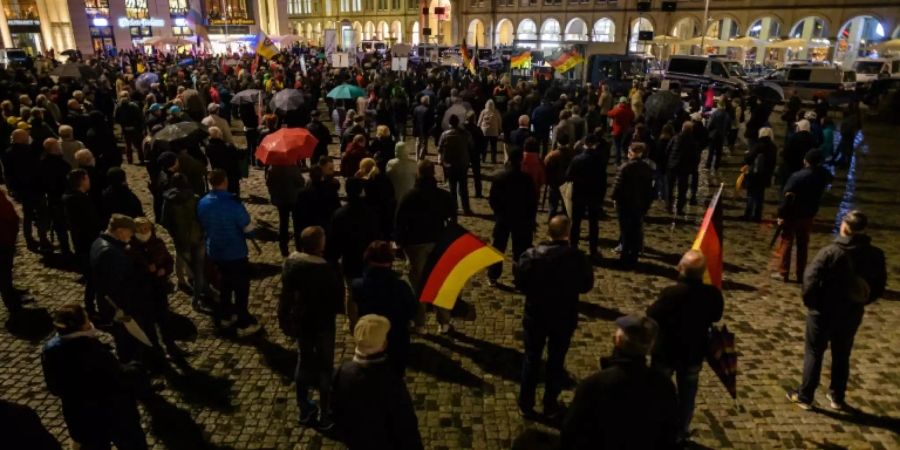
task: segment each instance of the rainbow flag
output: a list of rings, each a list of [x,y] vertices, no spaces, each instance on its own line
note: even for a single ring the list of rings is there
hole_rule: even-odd
[[[523,52],[510,57],[510,68],[514,69],[525,68],[530,67],[532,57],[531,50],[527,50]]]
[[[723,214],[720,200],[723,186],[721,186],[713,198],[708,207],[698,233],[692,246],[693,250],[698,250],[704,254],[707,262],[707,268],[704,277],[705,283],[721,289],[722,285],[723,267]]]
[[[563,73],[568,71],[584,61],[584,59],[577,50],[573,48],[563,53],[557,58],[548,63],[558,72]]]
[[[429,303],[445,309],[452,310],[461,291],[467,281],[476,273],[495,263],[503,261],[503,254],[457,224],[453,223],[448,226],[440,240],[436,244],[429,257],[423,272],[419,301],[423,303]]]

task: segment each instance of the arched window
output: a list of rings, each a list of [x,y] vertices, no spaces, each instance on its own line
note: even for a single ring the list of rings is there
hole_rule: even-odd
[[[544,21],[541,27],[540,41],[558,42],[560,40],[561,30],[560,24],[557,20],[553,19],[548,19]]]
[[[503,19],[498,22],[496,32],[496,37],[497,41],[496,44],[501,45],[510,45],[513,43],[514,35],[514,28],[512,22],[508,19]]]
[[[526,41],[531,40],[537,40],[537,27],[534,21],[530,19],[525,19],[520,22],[517,31],[517,39]]]
[[[564,37],[564,41],[588,41],[587,25],[581,18],[574,18],[567,24]]]
[[[592,31],[592,40],[595,42],[615,42],[615,26],[613,21],[608,18],[602,18],[595,22]]]
[[[758,19],[751,24],[747,31],[747,36],[765,41],[766,41],[772,38],[776,38],[780,36],[780,30],[781,26],[779,21],[775,17],[769,16],[765,16],[759,19]]]
[[[639,41],[639,35],[640,31],[653,31],[653,25],[648,19],[642,18],[632,21],[631,38],[629,44],[629,51],[636,54],[644,54],[649,53],[651,47],[650,42]]]
[[[808,40],[814,38],[822,38],[826,37],[827,31],[827,27],[824,19],[814,16],[809,16],[802,19],[793,26],[790,33],[790,38],[798,38]]]
[[[411,39],[411,44],[416,45],[420,44],[420,27],[418,22],[414,22],[412,26]]]

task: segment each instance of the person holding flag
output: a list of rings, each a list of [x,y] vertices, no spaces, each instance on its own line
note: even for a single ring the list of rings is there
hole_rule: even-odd
[[[546,418],[554,420],[559,418],[563,410],[558,401],[565,375],[564,363],[571,339],[577,324],[579,295],[590,291],[594,284],[593,268],[585,254],[580,250],[571,246],[569,242],[571,223],[568,217],[558,214],[550,220],[548,232],[550,240],[525,251],[514,268],[515,286],[526,295],[523,319],[524,337],[524,356],[518,405],[522,416],[528,419],[534,419],[538,417],[534,409],[538,372],[544,347],[548,350],[545,391],[543,401],[543,413]]]

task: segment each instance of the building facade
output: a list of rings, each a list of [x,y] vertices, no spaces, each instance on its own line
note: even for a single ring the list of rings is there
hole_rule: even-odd
[[[145,41],[150,38],[168,38],[174,47],[197,40],[189,20],[189,12],[193,10],[206,20],[214,52],[228,48],[237,49],[248,44],[261,29],[269,35],[277,35],[288,29],[287,0],[0,0],[0,36],[4,47],[20,47],[33,54],[43,53],[53,49],[57,54],[67,49],[77,49],[86,55],[101,50],[116,49],[123,50],[146,46]]]
[[[314,44],[320,44],[326,29],[336,29],[343,34],[352,29],[355,42],[370,39],[392,42],[458,44],[464,37],[469,45],[496,46],[512,45],[548,50],[562,45],[593,44],[613,53],[631,52],[664,55],[674,53],[700,52],[699,48],[657,45],[638,39],[640,31],[652,31],[656,36],[667,35],[684,40],[703,34],[704,0],[677,0],[674,11],[662,11],[662,0],[651,0],[648,11],[638,11],[638,0],[287,0],[291,32]],[[797,58],[831,58],[844,61],[858,53],[866,43],[900,36],[900,8],[896,0],[711,0],[709,11],[709,22],[705,30],[707,37],[722,40],[747,35],[764,41],[779,38],[827,39],[831,44],[818,49],[794,49]],[[762,47],[743,50],[724,47],[706,48],[706,52],[727,53],[752,61],[762,61],[767,50]]]

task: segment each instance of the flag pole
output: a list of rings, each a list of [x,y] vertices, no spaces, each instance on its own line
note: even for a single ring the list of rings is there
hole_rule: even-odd
[[[709,8],[710,0],[705,0],[704,16],[703,23],[702,28],[703,26],[701,37],[701,55],[705,55],[705,39],[707,32],[709,17]]]

